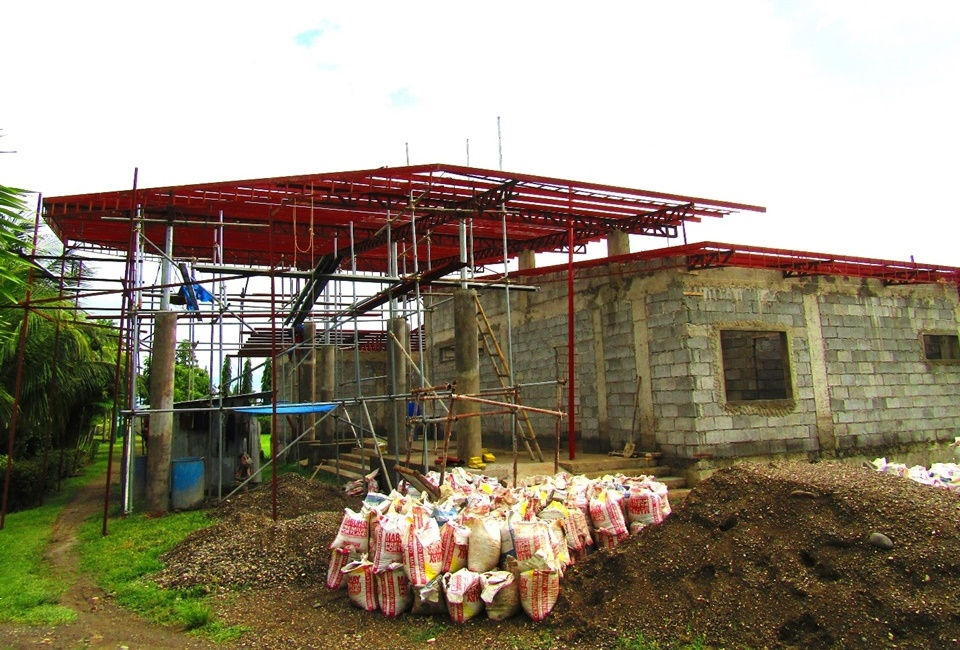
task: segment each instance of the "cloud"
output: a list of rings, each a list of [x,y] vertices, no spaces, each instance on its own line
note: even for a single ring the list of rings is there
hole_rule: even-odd
[[[391,106],[395,108],[408,108],[416,105],[419,103],[417,97],[413,95],[409,87],[402,87],[390,93],[389,98]]]
[[[315,28],[297,34],[294,39],[297,45],[303,47],[312,47],[317,40],[321,37],[325,30],[319,28]]]

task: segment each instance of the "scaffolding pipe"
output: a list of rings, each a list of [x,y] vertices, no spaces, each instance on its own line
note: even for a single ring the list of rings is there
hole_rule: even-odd
[[[568,286],[568,339],[567,343],[568,351],[568,441],[569,460],[575,460],[575,387],[574,324],[575,317],[574,306],[574,268],[573,264],[574,244],[574,230],[572,225],[569,229],[567,278]]]
[[[125,268],[125,289],[121,303],[121,316],[118,337],[114,387],[114,404],[112,413],[109,444],[108,449],[108,463],[105,484],[103,515],[101,531],[102,536],[106,536],[108,532],[108,519],[113,460],[113,451],[117,426],[120,379],[120,373],[124,336],[124,327],[129,325],[126,318],[132,296],[130,292],[130,285],[132,281],[132,265],[131,256],[135,247],[135,220],[138,210],[136,199],[138,168],[135,167],[134,172],[131,207],[129,248],[127,252],[127,262]]]

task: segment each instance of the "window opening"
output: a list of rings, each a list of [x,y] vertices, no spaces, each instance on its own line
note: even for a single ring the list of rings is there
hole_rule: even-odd
[[[791,384],[785,332],[741,330],[724,330],[720,332],[726,400],[730,402],[787,399],[791,398]]]
[[[925,358],[929,360],[960,360],[960,342],[957,335],[951,334],[925,334],[922,336]]]

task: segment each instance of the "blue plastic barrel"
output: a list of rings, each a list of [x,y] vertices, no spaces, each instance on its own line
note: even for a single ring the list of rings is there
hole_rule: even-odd
[[[171,501],[171,507],[176,510],[188,509],[198,506],[204,498],[205,476],[205,466],[204,459],[200,457],[186,457],[172,460]]]

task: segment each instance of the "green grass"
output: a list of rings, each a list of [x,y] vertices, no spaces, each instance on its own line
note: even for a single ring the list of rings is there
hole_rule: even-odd
[[[49,496],[43,506],[9,514],[6,519],[5,528],[0,533],[0,621],[37,625],[66,623],[76,619],[76,612],[59,604],[60,597],[68,585],[53,577],[43,559],[43,553],[49,540],[53,523],[63,508],[83,485],[102,476],[106,466],[106,453],[101,453],[94,464],[87,467],[82,475],[65,480],[60,494]]]
[[[617,650],[704,650],[708,647],[703,636],[695,637],[692,641],[680,644],[669,644],[665,645],[653,639],[648,638],[641,632],[639,631],[633,634],[625,636],[619,638],[616,646]]]
[[[207,601],[207,590],[202,587],[181,590],[160,588],[147,577],[163,567],[159,557],[193,531],[215,523],[203,511],[187,511],[159,517],[149,517],[144,514],[137,514],[111,521],[110,534],[106,537],[101,537],[99,520],[95,518],[88,519],[81,528],[79,549],[82,569],[93,576],[99,586],[112,595],[117,603],[154,622],[182,626],[217,641],[230,641],[240,637],[246,630],[241,627],[224,625],[216,620]]]
[[[260,434],[260,446],[264,456],[264,458],[269,459],[271,456],[271,447],[270,434]]]
[[[424,643],[432,639],[437,639],[445,632],[449,629],[449,625],[443,622],[430,620],[426,627],[408,632],[408,637],[413,641],[419,643]]]

